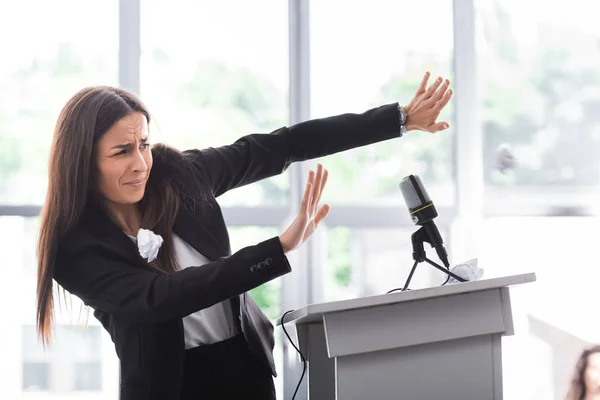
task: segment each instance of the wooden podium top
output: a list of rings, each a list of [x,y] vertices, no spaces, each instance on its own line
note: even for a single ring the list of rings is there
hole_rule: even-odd
[[[308,305],[294,311],[286,316],[285,323],[293,323],[319,321],[323,314],[362,308],[403,302],[407,302],[429,298],[454,295],[458,294],[485,290],[529,283],[536,281],[536,277],[535,273],[520,274],[468,282],[458,283],[407,291],[404,292],[400,291],[387,294],[383,294],[339,301],[328,302]],[[275,325],[281,325],[281,317],[275,321]]]

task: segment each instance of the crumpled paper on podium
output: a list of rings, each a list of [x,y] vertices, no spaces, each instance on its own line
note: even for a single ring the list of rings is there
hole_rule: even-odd
[[[469,281],[474,281],[479,280],[483,276],[484,270],[478,267],[478,259],[472,259],[464,263],[459,264],[452,268],[451,272]],[[449,277],[448,284],[457,283],[461,283],[453,277]]]

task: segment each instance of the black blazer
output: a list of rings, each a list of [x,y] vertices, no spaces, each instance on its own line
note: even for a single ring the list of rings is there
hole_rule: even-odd
[[[274,345],[273,326],[246,291],[292,271],[277,236],[231,254],[229,238],[222,214],[215,198],[229,190],[282,173],[293,162],[315,158],[400,136],[399,113],[397,103],[370,110],[362,114],[348,114],[308,121],[279,129],[269,134],[252,134],[243,137],[231,145],[183,152],[184,158],[193,168],[194,173],[188,177],[190,185],[200,185],[209,198],[195,203],[192,212],[181,206],[173,230],[212,262],[199,267],[191,267],[169,274],[153,272],[139,254],[136,245],[96,206],[90,201],[76,227],[61,240],[54,270],[54,279],[62,287],[94,309],[94,315],[109,333],[115,345],[121,368],[121,400],[174,400],[180,397],[184,352],[183,317],[227,299],[232,301],[251,351],[264,366],[276,377],[272,352]]]

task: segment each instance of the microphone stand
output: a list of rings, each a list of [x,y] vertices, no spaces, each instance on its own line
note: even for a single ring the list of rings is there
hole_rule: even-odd
[[[413,258],[415,261],[403,288],[402,291],[408,290],[409,285],[416,268],[419,263],[426,262],[448,275],[461,282],[466,282],[467,280],[451,272],[447,259],[441,259],[445,265],[445,268],[427,258],[424,246],[425,241],[431,245],[433,244],[428,230],[426,226],[422,226],[411,235],[413,251]]]

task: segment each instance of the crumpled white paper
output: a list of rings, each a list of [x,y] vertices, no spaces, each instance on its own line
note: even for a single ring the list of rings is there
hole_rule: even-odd
[[[474,281],[478,280],[483,276],[484,270],[478,267],[478,259],[472,259],[464,263],[459,264],[452,268],[451,272],[469,281]],[[455,283],[461,283],[453,277],[449,277],[448,284]]]
[[[145,229],[139,229],[137,236],[137,243],[139,252],[141,256],[149,262],[151,262],[156,259],[160,248],[163,242],[162,236],[155,234],[153,231]]]
[[[511,147],[507,144],[501,144],[497,149],[495,168],[503,174],[507,171],[516,168],[518,161],[513,153]]]

